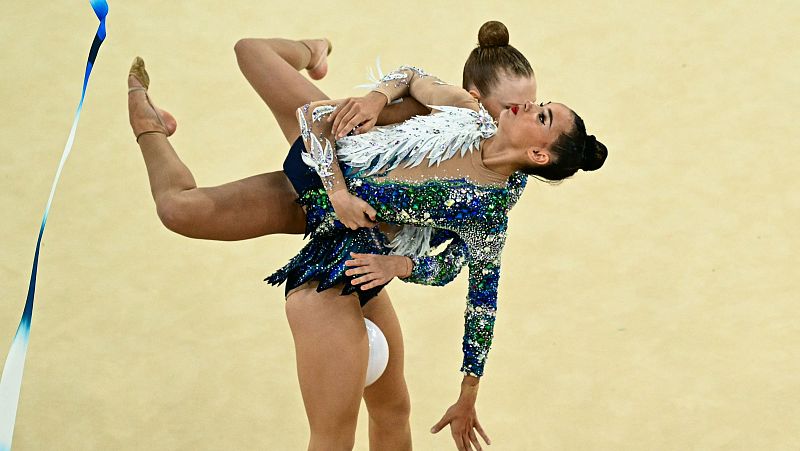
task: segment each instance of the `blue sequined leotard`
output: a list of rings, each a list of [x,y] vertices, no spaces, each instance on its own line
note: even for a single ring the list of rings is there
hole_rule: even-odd
[[[322,176],[323,183],[300,192],[298,202],[306,207],[308,244],[285,266],[267,279],[271,283],[287,282],[288,289],[312,280],[319,281],[318,291],[347,281],[344,292],[358,292],[343,273],[350,252],[406,253],[413,248],[414,269],[406,281],[434,285],[443,285],[454,279],[464,265],[469,267],[469,284],[465,316],[462,373],[481,377],[492,340],[496,309],[501,251],[505,242],[509,211],[524,189],[526,177],[519,172],[508,177],[492,172],[481,163],[480,143],[497,130],[488,114],[462,90],[447,85],[415,68],[402,68],[382,80],[384,94],[392,101],[395,96],[410,94],[425,104],[439,104],[444,96],[456,96],[462,107],[433,107],[440,112],[367,133],[338,140],[334,149],[326,138],[330,125],[321,119],[334,108],[328,103],[311,104],[299,112],[302,136],[307,149],[302,158]],[[339,223],[327,196],[338,184],[376,208],[380,222],[404,226],[403,230],[391,240],[377,228],[351,231]],[[429,255],[427,251],[449,240],[447,248],[438,255]]]

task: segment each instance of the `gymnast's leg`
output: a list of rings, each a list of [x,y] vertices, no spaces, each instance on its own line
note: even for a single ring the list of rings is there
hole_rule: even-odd
[[[138,140],[147,169],[152,193],[160,220],[171,230],[188,237],[221,240],[237,240],[277,233],[303,233],[305,226],[305,215],[301,207],[293,201],[298,196],[282,171],[263,174],[212,188],[198,188],[190,171],[183,163],[167,139],[174,132],[176,125],[174,118],[164,111],[153,107],[149,100],[146,90],[150,82],[142,61],[137,59],[128,78],[129,92],[128,96],[130,123]]]
[[[353,449],[359,408],[364,389],[368,356],[368,342],[362,313],[358,299],[354,294],[342,296],[337,288],[317,292],[315,288],[305,288],[290,294],[286,302],[286,313],[295,344],[298,378],[311,432],[308,449],[313,451],[348,450]]]
[[[410,426],[410,399],[404,375],[404,357],[403,338],[399,322],[385,289],[363,307],[364,316],[374,322],[382,331],[387,339],[389,350],[389,359],[386,369],[380,378],[370,386],[365,388],[363,396],[369,413],[369,446],[371,450],[382,451],[407,451],[412,449]]]
[[[327,55],[330,48],[327,39],[318,39],[298,41],[277,38],[265,39],[248,38],[239,40],[234,47],[239,66],[244,76],[270,109],[289,143],[293,142],[300,135],[295,111],[304,104],[329,98],[323,92],[297,71],[309,68],[309,75],[316,79],[323,78],[327,70]]]

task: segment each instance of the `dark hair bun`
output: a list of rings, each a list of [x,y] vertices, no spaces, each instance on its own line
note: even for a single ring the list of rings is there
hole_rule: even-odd
[[[608,153],[606,146],[597,140],[594,135],[588,135],[584,143],[583,161],[581,167],[584,171],[593,171],[598,169],[603,166],[603,165]]]
[[[478,35],[479,46],[482,48],[507,46],[509,43],[509,31],[503,23],[496,21],[488,21],[481,26]]]

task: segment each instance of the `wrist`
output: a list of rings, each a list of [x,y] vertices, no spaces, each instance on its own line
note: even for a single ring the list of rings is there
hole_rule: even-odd
[[[332,183],[330,188],[325,187],[329,198],[332,202],[340,202],[345,200],[350,195],[349,191],[345,187],[338,183]]]
[[[474,388],[474,390],[477,390],[480,382],[480,378],[476,376],[470,375],[464,375],[461,383],[462,391],[466,388]]]
[[[470,403],[474,404],[477,398],[478,391],[479,385],[479,378],[472,376],[464,376],[461,385],[460,393],[458,402]]]
[[[397,276],[402,279],[406,279],[406,278],[410,277],[413,271],[413,260],[406,256],[400,256],[398,264]]]
[[[374,102],[376,106],[380,107],[381,109],[387,105],[392,100],[389,95],[381,91],[372,91],[366,95],[365,99],[371,102]]]

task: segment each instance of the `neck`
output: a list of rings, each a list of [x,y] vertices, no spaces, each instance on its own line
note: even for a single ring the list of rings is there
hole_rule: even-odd
[[[505,176],[509,176],[513,173],[521,168],[519,162],[512,152],[508,152],[502,141],[498,140],[496,135],[483,141],[481,149],[483,163],[486,167],[494,172],[501,174]]]

